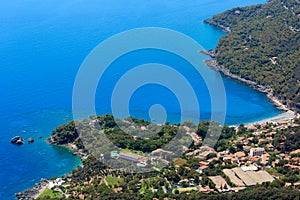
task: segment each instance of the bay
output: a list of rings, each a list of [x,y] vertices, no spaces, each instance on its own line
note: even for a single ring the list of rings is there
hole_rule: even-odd
[[[67,173],[81,164],[80,159],[76,157],[67,148],[50,146],[45,141],[55,127],[72,119],[71,109],[73,84],[78,70],[82,62],[92,49],[102,41],[117,33],[135,28],[146,27],[160,27],[172,29],[183,33],[191,37],[207,49],[214,48],[219,38],[225,34],[220,30],[203,23],[203,20],[230,8],[260,3],[265,3],[261,0],[192,0],[183,1],[179,0],[143,0],[139,1],[131,0],[120,1],[116,0],[85,1],[81,0],[47,0],[43,1],[33,0],[24,1],[18,0],[0,1],[0,95],[0,136],[0,199],[14,199],[14,193],[32,186],[42,178],[49,178]],[[231,124],[244,123],[274,116],[281,112],[271,105],[264,95],[234,81],[224,78],[227,98],[227,106],[226,123]],[[136,55],[141,59],[137,60],[142,63],[155,61],[168,64],[177,68],[191,80],[198,87],[202,88],[203,84],[184,62],[169,53],[152,50],[129,53],[126,58],[117,60],[127,66],[121,69],[116,64],[106,74],[103,81],[108,87],[97,90],[96,103],[98,114],[110,113],[109,102],[102,99],[108,98],[114,84],[122,72],[128,70],[136,61]],[[148,85],[139,90],[133,95],[131,103],[132,115],[139,118],[149,118],[148,111],[152,104],[161,103],[167,108],[169,121],[176,123],[180,114],[175,96],[165,88],[153,85]],[[24,138],[35,137],[35,143],[18,146],[10,145],[10,138],[18,134]],[[209,102],[204,88],[202,93],[197,94],[203,107],[209,107]],[[204,109],[202,115],[204,119],[209,118],[209,109]]]

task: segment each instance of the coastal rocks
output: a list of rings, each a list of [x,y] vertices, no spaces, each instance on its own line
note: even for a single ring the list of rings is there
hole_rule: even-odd
[[[271,103],[279,109],[287,111],[289,109],[286,105],[273,95],[273,93],[272,89],[271,89],[266,86],[260,85],[255,82],[243,78],[237,75],[233,74],[227,69],[223,66],[220,66],[216,60],[216,59],[211,58],[204,61],[206,65],[207,66],[212,69],[216,71],[220,72],[225,76],[229,78],[233,79],[239,82],[247,85],[257,91],[267,94],[267,98],[269,99]],[[206,54],[207,56],[207,53],[203,53]]]
[[[12,138],[10,142],[13,144],[19,145],[23,145],[24,143],[24,138],[23,138],[20,136],[16,136]],[[34,138],[29,138],[28,140],[28,144],[30,144],[34,142]]]
[[[222,66],[219,66],[216,60],[214,59],[209,59],[204,61],[207,66],[212,69],[216,71],[220,72],[225,75],[225,76],[233,79],[250,86],[250,87],[264,93],[268,93],[271,91],[268,88],[258,84],[250,80],[245,79],[237,75],[232,74],[229,70]]]
[[[23,138],[19,136],[16,136],[11,139],[11,143],[14,144],[20,145],[24,144],[24,138]]]
[[[28,189],[23,192],[19,192],[15,194],[16,198],[22,200],[20,199],[25,200],[34,199],[48,186],[49,182],[49,180],[45,179],[41,179],[40,183],[36,184],[33,188]]]
[[[45,140],[50,144],[55,145],[60,145],[52,138],[54,137],[50,137]]]
[[[230,32],[230,30],[231,32],[230,27],[227,27],[217,22],[212,19],[207,19],[203,21],[207,24],[221,28],[222,30],[226,32]]]
[[[216,55],[214,50],[201,50],[200,53],[207,55],[214,59]]]
[[[29,138],[28,140],[28,144],[30,144],[34,142],[34,138]]]

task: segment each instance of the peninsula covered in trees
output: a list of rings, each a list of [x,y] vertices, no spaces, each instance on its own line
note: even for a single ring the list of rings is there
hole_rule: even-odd
[[[219,27],[228,32],[225,36],[221,38],[213,54],[216,62],[210,62],[214,68],[218,67],[223,72],[232,74],[249,81],[250,85],[254,83],[259,86],[258,88],[267,93],[271,97],[275,97],[282,103],[291,109],[298,111],[300,110],[300,37],[300,0],[273,0],[265,4],[245,7],[241,7],[226,11],[211,18],[204,22]]]

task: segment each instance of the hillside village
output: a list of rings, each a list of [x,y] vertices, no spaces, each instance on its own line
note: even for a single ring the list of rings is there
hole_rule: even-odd
[[[183,155],[179,158],[175,158],[172,162],[168,161],[169,156],[175,153],[162,147],[149,153],[133,150],[111,151],[109,157],[114,160],[130,163],[138,168],[151,169],[148,173],[130,173],[117,169],[112,169],[105,165],[105,155],[101,163],[78,145],[77,139],[72,142],[76,154],[81,155],[84,165],[76,170],[71,174],[58,179],[54,177],[45,190],[49,194],[58,194],[61,198],[74,197],[82,199],[92,198],[91,193],[87,193],[86,190],[92,190],[100,187],[112,195],[131,193],[135,193],[142,196],[147,194],[153,197],[178,195],[182,193],[187,194],[215,194],[219,193],[228,194],[235,193],[250,188],[261,186],[268,187],[285,187],[300,190],[300,184],[300,117],[299,115],[293,119],[261,124],[243,125],[231,127],[224,126],[220,139],[213,148],[202,144],[202,131],[193,131],[187,126],[183,126],[188,136],[194,141],[190,147],[182,146]],[[136,123],[137,128],[147,129],[152,125],[143,123]],[[96,126],[92,120],[86,123],[93,129],[98,129],[102,125]],[[208,123],[199,123],[198,129],[208,128]],[[167,127],[178,126],[168,124]],[[104,124],[99,119],[97,123]],[[103,121],[110,119],[103,117]],[[39,199],[44,196],[43,192]],[[60,127],[61,131],[65,130]]]

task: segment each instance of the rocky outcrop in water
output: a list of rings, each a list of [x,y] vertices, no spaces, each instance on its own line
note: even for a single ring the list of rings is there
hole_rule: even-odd
[[[34,138],[29,138],[28,141],[29,145],[30,144],[34,142]]]
[[[11,143],[14,144],[20,145],[24,144],[24,138],[23,138],[20,136],[16,136],[11,139]]]

